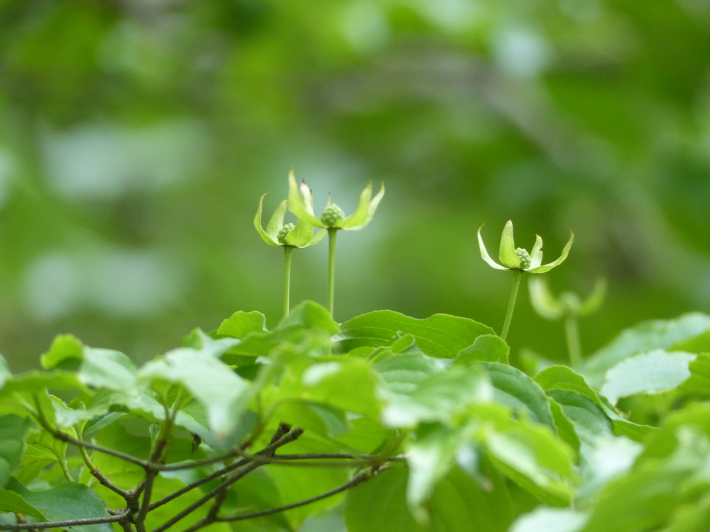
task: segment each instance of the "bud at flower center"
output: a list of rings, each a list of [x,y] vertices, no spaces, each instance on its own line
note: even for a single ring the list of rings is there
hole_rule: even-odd
[[[528,251],[523,248],[516,248],[515,252],[521,262],[521,269],[528,269],[531,264],[531,259]]]
[[[326,227],[334,227],[341,221],[345,218],[344,213],[341,208],[334,204],[331,204],[325,208],[321,216],[321,220]]]
[[[277,239],[280,244],[286,244],[286,237],[289,233],[295,229],[295,227],[293,223],[288,223],[281,228],[277,235]]]

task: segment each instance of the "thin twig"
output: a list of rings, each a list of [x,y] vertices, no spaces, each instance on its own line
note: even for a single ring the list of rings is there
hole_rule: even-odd
[[[262,464],[253,461],[244,467],[236,471],[219,486],[214,489],[174,517],[152,531],[153,532],[161,532],[165,531],[204,504],[247,474],[262,465]],[[275,442],[272,438],[272,443],[257,454],[265,454],[272,453],[280,447],[297,439],[303,433],[302,429],[297,428],[292,430]],[[274,438],[282,431],[281,425]]]
[[[55,528],[63,528],[86,525],[112,523],[124,521],[128,518],[124,515],[112,516],[105,517],[80,519],[52,522],[21,523],[15,524],[0,524],[0,531],[5,530],[31,530]]]
[[[216,517],[215,522],[232,522],[256,518],[286,511],[295,508],[307,505],[335,495],[354,487],[372,478],[380,472],[383,468],[373,468],[364,470],[354,476],[351,480],[336,488],[316,496],[294,503],[275,508],[260,511],[256,512],[224,517]]]

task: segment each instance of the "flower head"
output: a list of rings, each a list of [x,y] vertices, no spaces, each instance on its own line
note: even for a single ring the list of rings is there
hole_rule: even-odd
[[[597,280],[590,296],[583,302],[577,294],[570,292],[565,292],[556,297],[552,294],[543,278],[536,278],[531,280],[529,286],[532,305],[538,314],[547,319],[557,320],[570,315],[577,317],[587,316],[599,309],[605,297],[607,285],[606,279],[601,278]]]
[[[508,221],[504,228],[501,239],[499,255],[499,259],[502,265],[495,262],[489,255],[486,249],[481,236],[481,226],[478,230],[478,238],[481,255],[484,261],[494,268],[500,270],[512,270],[538,274],[544,273],[554,268],[563,262],[567,257],[574,240],[574,233],[563,249],[559,259],[542,266],[542,249],[543,243],[541,237],[536,235],[536,241],[530,253],[522,248],[515,248],[512,221]]]
[[[320,231],[314,235],[312,226],[300,218],[295,225],[291,223],[285,224],[283,223],[289,200],[283,200],[279,205],[267,225],[266,230],[261,227],[261,220],[264,195],[261,198],[257,212],[254,221],[255,228],[264,241],[269,245],[274,246],[290,246],[300,248],[305,248],[316,244],[322,240],[327,232]]]
[[[372,197],[372,182],[370,182],[360,195],[359,201],[354,213],[346,217],[341,208],[330,202],[330,197],[320,219],[314,215],[312,192],[303,180],[299,188],[292,170],[289,175],[289,208],[297,216],[314,227],[333,229],[356,230],[364,228],[371,220],[385,192],[383,183],[378,194]]]

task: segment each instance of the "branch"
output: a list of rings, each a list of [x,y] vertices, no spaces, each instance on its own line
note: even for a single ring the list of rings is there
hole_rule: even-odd
[[[149,463],[145,461],[115,450],[84,442],[76,439],[58,430],[51,430],[47,427],[45,427],[55,438],[70,444],[108,454],[135,464],[147,470],[151,468]]]
[[[215,479],[223,476],[230,472],[242,467],[250,462],[253,456],[272,453],[280,447],[298,438],[302,431],[296,436],[289,436],[289,441],[283,441],[283,436],[289,433],[284,431],[285,426],[280,425],[270,444],[256,454],[240,460],[205,477],[184,487],[170,495],[152,504],[149,509],[151,511],[200,486]],[[296,429],[290,432],[300,431],[302,429]],[[274,439],[279,435],[281,439]]]
[[[226,490],[237,481],[263,464],[252,461],[235,472],[219,486],[214,489],[174,517],[152,531],[153,532],[163,532],[203,505],[211,499],[217,496],[221,491]],[[276,437],[283,433],[285,426],[280,425],[271,443],[256,455],[273,453],[280,447],[289,443],[297,439],[303,434],[303,430],[299,428],[294,429],[288,432],[279,439],[274,441]],[[240,467],[236,463],[235,467]],[[157,502],[162,503],[162,501]]]
[[[123,515],[106,517],[81,519],[63,521],[51,522],[21,523],[15,524],[0,524],[0,531],[5,530],[33,530],[55,528],[65,528],[77,526],[90,525],[95,524],[116,523],[127,520],[127,516]]]
[[[234,516],[218,517],[214,520],[217,522],[231,522],[245,520],[269,515],[285,511],[310,504],[335,495],[354,487],[372,478],[385,468],[379,468],[376,467],[364,470],[354,476],[351,480],[340,486],[331,490],[316,496],[294,503],[275,508],[260,511],[251,513],[239,514]],[[184,532],[192,532],[191,528]]]

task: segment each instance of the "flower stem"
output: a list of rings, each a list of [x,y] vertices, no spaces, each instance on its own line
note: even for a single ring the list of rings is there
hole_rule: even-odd
[[[518,291],[523,272],[520,270],[513,270],[514,278],[512,287],[509,299],[507,311],[501,337],[504,341],[506,339],[512,318]]]
[[[578,331],[577,320],[571,313],[566,316],[565,326],[568,348],[570,359],[572,366],[578,366],[581,362],[581,344]]]
[[[284,308],[284,317],[289,315],[290,308],[290,280],[291,262],[294,246],[284,246],[285,259],[284,278],[284,300],[283,304]]]
[[[328,275],[328,309],[332,318],[334,310],[334,296],[335,274],[335,257],[337,229],[333,228],[328,228],[329,244],[329,252]]]

